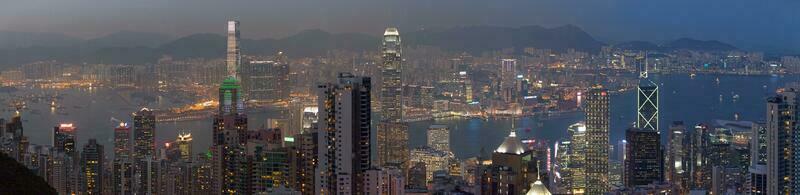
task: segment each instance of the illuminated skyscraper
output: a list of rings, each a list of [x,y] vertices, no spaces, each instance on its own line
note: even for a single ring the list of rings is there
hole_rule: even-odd
[[[227,30],[227,48],[226,63],[228,74],[228,76],[233,76],[234,78],[238,78],[238,69],[241,65],[240,40],[240,36],[239,21],[228,21]]]
[[[513,102],[517,95],[516,86],[517,64],[517,59],[501,59],[501,66],[499,72],[499,94],[503,101],[508,102]]]
[[[431,125],[428,129],[428,133],[427,140],[428,146],[434,149],[441,151],[451,151],[449,142],[450,136],[450,132],[449,128],[445,125]]]
[[[179,133],[177,138],[175,142],[178,145],[178,149],[180,153],[180,159],[186,162],[191,162],[192,160],[192,149],[191,151],[192,145],[192,137],[191,133],[183,132]]]
[[[751,156],[750,166],[748,170],[746,193],[753,194],[767,194],[767,179],[768,141],[768,136],[766,126],[764,122],[753,123],[750,144]]]
[[[371,136],[371,81],[369,77],[357,77],[347,73],[340,73],[338,77],[338,83],[330,83],[319,85],[317,89],[318,96],[319,120],[317,135],[318,161],[315,174],[315,194],[364,194],[363,182],[365,171],[372,167],[371,148],[370,144]]]
[[[104,159],[103,146],[98,144],[95,139],[89,139],[88,143],[84,147],[81,156],[82,172],[81,170],[83,180],[81,182],[82,190],[83,194],[102,194],[104,185],[103,180],[104,169],[103,165]]]
[[[121,122],[114,130],[114,159],[112,164],[113,192],[116,194],[132,194],[132,181],[133,177],[132,166],[132,162],[130,156],[132,144],[130,140],[131,138],[131,130],[127,123]]]
[[[607,90],[600,87],[594,87],[587,92],[586,97],[586,104],[585,108],[586,120],[586,136],[587,140],[586,153],[586,194],[594,195],[603,194],[608,191],[609,187],[608,173],[609,143],[609,127],[610,115],[609,106],[610,98]]]
[[[72,124],[60,124],[54,128],[54,134],[53,147],[56,152],[62,152],[70,156],[77,156],[77,151],[75,146],[76,144],[76,127]]]
[[[491,155],[491,170],[489,176],[492,187],[488,191],[493,194],[521,194],[527,191],[529,187],[531,173],[532,169],[529,163],[536,164],[536,160],[531,158],[532,154],[524,148],[527,146],[517,137],[513,127],[511,132]]]
[[[408,145],[408,125],[403,123],[402,78],[402,49],[401,38],[396,28],[387,28],[385,31],[382,46],[382,56],[383,62],[381,78],[381,91],[380,95],[381,109],[381,122],[378,126],[377,138],[378,150],[378,164],[381,166],[391,166],[399,168],[406,171],[408,167],[409,150]]]
[[[142,108],[140,111],[133,113],[134,127],[133,139],[134,139],[133,157],[134,171],[134,176],[135,192],[140,194],[153,191],[152,186],[148,185],[154,178],[149,177],[153,175],[148,168],[149,167],[148,162],[150,162],[155,155],[155,138],[156,118],[154,113],[149,108]]]
[[[795,146],[797,145],[796,136],[797,138],[797,115],[798,111],[797,92],[795,89],[789,88],[775,96],[767,99],[767,118],[766,122],[767,140],[768,143],[767,148],[767,190],[768,194],[797,194],[798,192],[794,187],[795,182],[798,182],[794,174],[798,174],[794,158],[798,156]]]
[[[423,146],[423,147],[414,148],[411,152],[411,159],[410,157],[411,164],[424,163],[425,168],[426,172],[426,182],[431,182],[433,178],[433,174],[435,171],[448,170],[450,160],[454,158],[453,154],[451,152],[438,150],[428,147]]]
[[[61,124],[55,127],[54,126],[53,142],[54,158],[53,173],[53,177],[50,183],[60,194],[71,194],[76,193],[79,191],[77,183],[79,177],[78,166],[79,158],[76,146],[77,141],[76,134],[76,127],[72,124]]]
[[[585,191],[586,182],[585,159],[586,155],[585,151],[586,147],[586,126],[582,123],[577,123],[569,126],[568,131],[569,138],[568,141],[563,141],[559,144],[556,152],[557,166],[557,171],[560,176],[555,178],[559,179],[558,186],[559,192],[567,194],[583,194]]]
[[[653,82],[646,77],[646,72],[640,78],[639,84],[637,88],[637,116],[636,127],[642,130],[659,132],[659,97],[658,99],[659,93],[658,86]]]
[[[387,28],[384,34],[382,46],[382,53],[383,65],[381,69],[382,73],[381,90],[380,99],[381,97],[382,120],[392,122],[401,122],[403,110],[402,99],[402,49],[401,38],[397,29],[395,28]]]
[[[669,128],[667,141],[665,167],[665,177],[668,182],[677,186],[680,192],[688,192],[689,188],[689,178],[690,176],[689,167],[691,163],[689,159],[690,155],[689,153],[690,141],[689,133],[686,127],[682,121],[675,121]]]
[[[214,191],[226,194],[244,193],[247,189],[245,180],[247,180],[247,172],[245,164],[244,147],[247,142],[247,118],[242,97],[242,90],[237,79],[230,75],[220,86],[219,91],[219,108],[218,113],[214,116],[212,137],[213,135],[212,153],[213,171],[212,178]]]

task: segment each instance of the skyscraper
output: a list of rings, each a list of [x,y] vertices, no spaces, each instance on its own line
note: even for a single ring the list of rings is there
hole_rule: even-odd
[[[114,159],[112,165],[112,176],[113,192],[116,194],[132,194],[132,185],[132,162],[130,156],[132,144],[130,140],[131,138],[131,130],[127,123],[121,122],[114,130]]]
[[[643,77],[640,78],[639,84],[637,88],[637,116],[636,127],[642,130],[653,131],[659,132],[659,100],[658,96],[659,92],[657,85],[646,77],[646,73],[644,73]]]
[[[61,194],[71,194],[76,193],[79,191],[77,183],[79,177],[78,166],[79,158],[76,146],[77,142],[76,133],[77,135],[76,128],[73,124],[60,124],[54,127],[53,142],[54,157],[53,174],[53,178],[50,184]]]
[[[427,142],[428,146],[436,150],[443,151],[450,151],[450,146],[449,142],[450,136],[450,132],[449,128],[445,125],[431,125],[428,129],[427,138]]]
[[[219,89],[219,109],[213,120],[213,142],[211,150],[212,154],[212,180],[214,191],[227,194],[244,193],[247,189],[245,180],[247,180],[247,170],[244,161],[246,161],[244,154],[248,136],[247,131],[247,117],[242,96],[242,90],[237,78],[230,76],[224,80]]]
[[[609,127],[610,115],[609,106],[610,98],[606,89],[599,87],[594,87],[587,92],[585,111],[586,117],[586,137],[587,141],[586,150],[586,194],[594,195],[606,193],[609,188],[608,172],[609,142]]]
[[[97,143],[96,139],[89,139],[88,143],[84,147],[81,156],[82,167],[83,181],[81,181],[82,191],[86,194],[103,194],[103,189],[104,183],[103,178],[104,170],[103,166],[104,158],[103,146]]]
[[[768,137],[766,124],[762,122],[756,122],[758,123],[753,123],[750,144],[750,166],[748,169],[746,192],[750,194],[768,194],[767,187],[767,171],[768,149]]]
[[[795,149],[797,132],[796,134],[797,116],[798,110],[797,93],[795,89],[787,88],[782,92],[775,96],[767,99],[767,118],[766,122],[768,143],[767,148],[767,191],[770,194],[794,194],[798,193],[794,187],[795,182],[798,182],[795,176],[797,172],[795,166],[794,159],[797,155]]]
[[[513,127],[509,134],[500,145],[491,155],[492,162],[489,181],[491,181],[493,187],[489,190],[492,194],[520,194],[526,191],[531,186],[527,185],[532,181],[529,174],[536,168],[530,166],[530,162],[535,164],[536,159],[532,159],[530,151],[526,151],[525,145],[522,142],[516,135],[515,131]]]
[[[558,169],[557,171],[560,177],[554,177],[561,180],[558,182],[558,191],[567,194],[583,194],[585,191],[586,182],[585,167],[585,159],[586,155],[585,151],[586,147],[586,126],[582,123],[576,123],[568,126],[568,131],[569,139],[560,143],[556,153],[557,165]]]
[[[134,138],[133,159],[135,175],[134,181],[136,193],[145,193],[154,191],[153,186],[148,185],[153,178],[149,177],[153,175],[150,171],[148,163],[155,157],[155,138],[156,118],[154,113],[149,108],[144,108],[133,114],[134,125],[133,140]]]
[[[387,28],[385,31],[382,44],[382,50],[381,85],[380,101],[381,105],[381,122],[378,126],[377,138],[378,150],[378,164],[381,166],[391,166],[399,168],[405,172],[408,167],[409,152],[408,143],[408,125],[403,122],[403,109],[402,90],[403,86],[402,79],[402,49],[401,38],[396,28]]]
[[[186,132],[182,132],[180,133],[179,133],[175,142],[178,146],[178,148],[180,155],[180,159],[184,161],[185,162],[191,162],[192,160],[192,149],[191,151],[192,145],[192,137],[191,133]]]
[[[370,142],[371,136],[371,81],[369,77],[357,77],[348,73],[339,73],[338,82],[322,84],[317,87],[319,112],[318,137],[318,161],[315,174],[315,194],[364,194],[362,183],[365,171],[372,167]]]
[[[397,29],[395,28],[387,28],[384,34],[382,46],[382,53],[383,65],[381,69],[381,92],[380,96],[381,100],[381,115],[383,121],[394,122],[401,122],[403,110],[402,99],[402,49],[401,38]]]
[[[228,76],[233,76],[234,78],[238,78],[238,69],[241,65],[240,40],[240,36],[239,21],[228,21],[227,26],[227,47],[226,64],[227,68]]]
[[[660,146],[660,137],[659,133],[651,130],[644,130],[636,128],[631,128],[626,131],[626,139],[629,145],[626,149],[627,154],[626,156],[624,168],[625,171],[623,179],[626,187],[633,187],[651,184],[658,181],[661,181],[662,175],[662,158]]]
[[[691,163],[689,160],[689,138],[686,126],[682,121],[675,121],[669,128],[667,142],[665,169],[665,177],[668,182],[677,186],[680,192],[687,192],[689,180],[689,166]]]

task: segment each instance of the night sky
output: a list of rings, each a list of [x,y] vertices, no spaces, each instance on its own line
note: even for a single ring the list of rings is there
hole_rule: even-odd
[[[683,37],[718,40],[730,43],[744,49],[800,53],[800,1],[782,0],[755,1],[749,0],[507,0],[285,0],[101,0],[0,0],[0,31],[45,32],[54,32],[82,38],[93,38],[123,30],[161,33],[179,36],[197,33],[223,33],[225,26],[225,20],[235,18],[242,22],[243,36],[249,38],[282,37],[304,30],[317,28],[334,32],[356,32],[380,34],[387,25],[398,26],[402,32],[425,28],[435,28],[475,25],[515,26],[526,25],[539,25],[550,27],[571,24],[581,27],[600,41],[611,43],[634,40],[654,41],[658,43]]]

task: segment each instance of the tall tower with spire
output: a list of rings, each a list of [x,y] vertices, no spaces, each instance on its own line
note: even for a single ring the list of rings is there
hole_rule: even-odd
[[[233,20],[227,22],[227,41],[226,64],[228,76],[233,76],[234,78],[238,78],[237,70],[241,65],[240,40],[239,21]]]

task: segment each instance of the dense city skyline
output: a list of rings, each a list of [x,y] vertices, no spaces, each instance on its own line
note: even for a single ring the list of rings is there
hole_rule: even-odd
[[[0,162],[12,164],[0,171],[16,170],[9,183],[0,183],[0,194],[152,194],[421,195],[425,194],[536,195],[567,194],[607,195],[736,194],[799,194],[800,186],[800,75],[800,56],[740,48],[719,42],[681,38],[662,45],[639,42],[606,45],[576,26],[473,27],[406,31],[410,20],[425,16],[426,9],[452,5],[428,22],[447,25],[476,17],[494,25],[508,25],[526,17],[517,14],[515,5],[589,5],[602,6],[561,20],[571,21],[591,13],[623,9],[632,13],[606,13],[611,19],[648,10],[642,3],[619,1],[597,3],[549,2],[480,3],[469,0],[458,4],[439,2],[368,3],[361,0],[346,0],[322,13],[324,26],[339,18],[341,9],[359,10],[390,5],[386,13],[390,19],[362,17],[354,31],[382,23],[384,31],[367,34],[332,34],[313,30],[283,39],[248,40],[241,35],[264,28],[257,21],[235,17],[217,22],[215,30],[225,35],[197,34],[155,47],[136,45],[154,40],[153,33],[121,42],[126,46],[94,42],[43,47],[26,41],[50,43],[48,38],[11,33],[11,47],[0,47],[0,51],[0,117],[0,139]],[[665,6],[630,23],[643,29],[661,21],[663,8],[677,6],[684,15],[669,18],[693,17],[694,12],[753,5],[742,1],[711,8],[686,7],[681,1],[657,4]],[[677,25],[704,34],[699,26],[729,12],[705,12],[717,14]],[[193,16],[179,10],[206,7],[200,2],[176,9],[168,2],[164,8],[182,16]],[[449,13],[475,11],[473,5],[489,11],[469,17]],[[775,4],[759,4],[747,13],[762,13]],[[15,4],[20,10],[42,8],[39,3]],[[120,2],[91,4],[96,8],[130,5]],[[223,15],[239,1],[217,7]],[[743,35],[733,33],[714,36],[723,40]],[[738,22],[762,19],[743,14]],[[236,14],[245,14],[259,3],[240,9]],[[128,19],[139,19],[121,10],[118,15]],[[609,23],[603,29],[613,31],[620,23]],[[84,8],[85,1],[79,0],[69,5]],[[312,7],[328,3],[301,1]],[[366,16],[382,9],[369,9],[360,14]],[[299,5],[294,3],[274,3],[275,7]],[[73,11],[65,7],[51,17]],[[759,43],[782,47],[763,38]],[[421,8],[421,12],[404,10],[409,6]],[[131,8],[144,8],[163,3],[154,3]],[[571,6],[562,10],[585,10]],[[158,9],[146,17],[159,16]],[[510,20],[496,23],[495,17]]]

